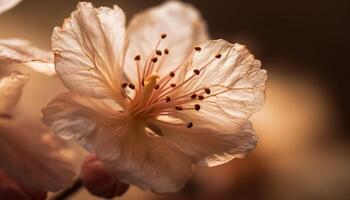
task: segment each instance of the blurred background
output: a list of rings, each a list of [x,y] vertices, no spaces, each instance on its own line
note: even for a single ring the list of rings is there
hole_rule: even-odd
[[[117,199],[165,199],[215,199],[266,200],[293,199],[309,200],[338,199],[343,200],[350,199],[350,124],[349,65],[348,57],[350,53],[350,2],[346,0],[318,1],[287,0],[283,1],[277,0],[254,1],[248,0],[194,0],[187,1],[199,9],[207,22],[212,39],[223,38],[230,41],[245,44],[262,63],[264,68],[268,70],[267,99],[264,108],[252,117],[253,124],[260,138],[259,146],[245,159],[237,159],[225,165],[213,168],[199,168],[190,182],[181,193],[170,195],[156,195],[133,187],[123,196]],[[16,37],[30,40],[37,45],[46,49],[50,49],[50,38],[53,27],[62,24],[64,18],[69,16],[76,6],[77,1],[69,0],[25,0],[20,5],[0,16],[0,38],[11,38]],[[20,66],[15,66],[18,70],[29,73],[32,77],[16,110],[26,117],[41,117],[40,109],[46,105],[53,97],[65,90],[56,77],[47,77]],[[110,6],[117,4],[124,9],[129,19],[134,14],[148,7],[160,4],[161,0],[94,0],[95,6]],[[83,190],[70,199],[96,199]],[[81,149],[76,159],[78,167],[84,153]],[[14,68],[0,70],[3,75]]]

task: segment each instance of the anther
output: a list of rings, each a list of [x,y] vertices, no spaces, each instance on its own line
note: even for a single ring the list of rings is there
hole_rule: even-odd
[[[195,99],[197,96],[197,94],[192,94],[191,97],[191,99]]]
[[[141,60],[141,56],[140,55],[136,55],[138,56],[135,56],[134,60],[135,58],[135,61],[137,61]]]
[[[160,50],[156,50],[155,53],[159,56],[163,55],[162,54],[162,51]]]
[[[184,109],[183,108],[182,106],[175,106],[175,109],[180,111]]]
[[[176,87],[176,84],[175,83],[171,83],[170,86],[172,87]]]
[[[199,104],[195,104],[195,110],[198,111],[200,110],[200,105]]]
[[[196,47],[194,48],[197,52],[201,51],[201,47]]]
[[[160,85],[158,84],[156,84],[154,88],[157,90],[158,88],[159,90]]]
[[[141,80],[141,85],[144,86],[144,79]]]
[[[166,33],[162,33],[161,36],[162,39],[164,39],[168,36],[167,35]]]
[[[155,57],[150,60],[154,63],[156,63],[158,60],[158,58]]]
[[[126,88],[128,85],[128,83],[122,83],[121,87],[122,85],[122,88]]]
[[[190,122],[187,124],[187,128],[192,128],[193,127],[193,123],[191,122]]]
[[[174,77],[175,75],[175,73],[174,72],[170,72],[169,76],[170,74],[170,77]]]
[[[197,75],[201,74],[200,73],[200,71],[198,69],[194,69],[193,72]]]
[[[209,88],[205,88],[204,90],[207,94],[211,94],[209,93],[211,92]]]
[[[198,99],[200,100],[204,100],[204,96],[202,95],[198,95]]]
[[[167,54],[169,54],[169,50],[168,49],[164,49],[164,53]]]
[[[131,89],[135,89],[135,85],[131,83],[127,86]]]
[[[214,57],[218,59],[221,58],[221,54],[218,54]]]
[[[166,102],[170,102],[171,99],[168,95],[166,98]]]

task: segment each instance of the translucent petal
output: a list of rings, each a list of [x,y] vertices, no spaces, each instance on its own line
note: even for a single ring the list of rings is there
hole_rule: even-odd
[[[201,51],[195,52],[189,63],[185,63],[180,70],[181,76],[177,76],[177,88],[170,95],[174,100],[181,96],[189,99],[192,94],[202,95],[205,99],[201,100],[198,98],[182,106],[192,108],[179,111],[175,110],[170,114],[185,121],[192,122],[196,126],[219,130],[231,130],[235,129],[248,119],[253,112],[257,112],[262,106],[265,100],[265,85],[267,77],[266,71],[260,68],[261,64],[259,60],[254,59],[254,57],[243,45],[237,44],[231,44],[223,40],[214,40],[201,44]],[[197,111],[193,109],[196,103],[200,105],[200,110]],[[200,70],[199,76],[195,74],[194,70]]]
[[[29,186],[46,191],[56,191],[70,185],[73,182],[75,174],[72,162],[72,160],[64,154],[61,144],[52,134],[40,132],[42,126],[39,121],[17,121],[0,119],[0,166],[8,174],[16,178]]]
[[[20,72],[12,72],[9,76],[1,78],[0,81],[0,114],[3,113],[1,114],[9,113],[17,103],[19,101],[22,91],[22,89],[28,80],[29,79],[29,75],[18,73]]]
[[[163,39],[157,49],[163,52],[157,64],[161,75],[167,74],[178,65],[181,64],[191,51],[195,45],[206,40],[208,36],[206,25],[197,9],[188,4],[177,1],[168,1],[159,6],[148,9],[138,14],[132,18],[127,30],[130,42],[127,53],[125,69],[130,77],[135,80],[136,76],[136,67],[134,59],[135,55],[141,55],[141,66],[143,66],[147,58],[155,49],[157,43],[160,39],[162,33],[166,33],[167,37]],[[168,55],[164,53],[165,48],[169,50],[169,54]]]
[[[53,59],[53,54],[50,52],[42,50],[37,47],[33,46],[29,41],[18,39],[8,39],[4,40],[0,40],[0,66],[6,65],[8,64],[23,63],[35,70],[41,73],[48,75],[56,75],[54,68]]]
[[[207,166],[211,167],[223,164],[233,159],[242,157],[246,155],[255,148],[257,141],[257,137],[250,122],[246,121],[239,129],[228,131],[217,131],[208,129],[200,128],[194,124],[193,128],[188,128],[185,126],[174,126],[154,121],[154,125],[161,131],[163,138],[176,147],[176,148],[192,158],[194,163],[200,166]]]
[[[98,98],[115,98],[122,104],[124,100],[121,96],[120,87],[122,79],[122,72],[121,67],[124,55],[123,50],[125,43],[125,16],[122,10],[118,7],[114,5],[113,9],[104,7],[96,8],[90,3],[84,2],[80,2],[75,10],[68,19],[65,20],[61,28],[55,27],[52,37],[52,45],[55,56],[55,63],[56,71],[66,87],[83,95]]]

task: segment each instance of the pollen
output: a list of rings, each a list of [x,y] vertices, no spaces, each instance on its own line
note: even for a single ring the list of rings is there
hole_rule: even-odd
[[[195,106],[194,106],[196,111],[199,111],[200,109],[200,105],[199,104],[195,104]]]
[[[192,128],[193,127],[193,123],[191,122],[190,122],[187,124],[187,128]]]
[[[183,108],[182,106],[176,106],[175,109],[180,111],[184,109]]]
[[[127,86],[131,89],[135,89],[135,85],[131,83]]]
[[[154,63],[156,63],[158,60],[158,58],[155,57],[150,60]]]
[[[198,69],[194,69],[193,72],[197,75],[201,74],[200,73],[200,71]]]
[[[124,88],[126,88],[128,85],[128,83],[122,83],[121,87]]]
[[[164,54],[169,54],[169,49],[164,49]]]
[[[209,88],[205,88],[204,91],[208,94],[212,93],[211,92]]]
[[[136,55],[134,59],[136,61],[137,61],[141,60],[141,56],[140,55]]]
[[[166,33],[162,33],[161,36],[162,39],[164,39],[168,36],[167,35]]]
[[[162,54],[162,51],[160,50],[156,50],[155,53],[159,56],[163,55]]]
[[[220,54],[218,54],[214,57],[218,59],[221,58],[222,55]]]

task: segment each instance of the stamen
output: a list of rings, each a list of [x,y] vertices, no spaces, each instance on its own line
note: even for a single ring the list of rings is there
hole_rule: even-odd
[[[215,57],[218,59],[221,58],[221,54],[217,54]]]
[[[200,110],[200,105],[199,104],[195,104],[195,110],[198,111]]]
[[[176,84],[175,83],[171,83],[170,86],[172,87],[176,87]]]
[[[158,60],[158,58],[155,57],[150,60],[154,63],[156,63]]]
[[[158,50],[156,50],[156,54],[159,56],[161,56],[162,55],[162,51]]]
[[[196,47],[194,48],[197,52],[201,51],[201,47]]]
[[[168,49],[164,49],[164,53],[167,54],[169,54],[169,50]]]
[[[184,109],[183,108],[182,106],[175,106],[175,109],[180,111]]]
[[[191,97],[191,99],[195,99],[197,96],[197,94],[192,94]]]
[[[121,87],[122,85],[122,88],[126,88],[128,85],[128,83],[122,83]]]
[[[131,83],[127,86],[131,89],[135,89],[135,85]]]
[[[201,74],[200,73],[200,71],[198,69],[194,69],[193,72],[197,75]]]
[[[204,96],[202,95],[198,95],[198,99],[200,100],[204,100]]]
[[[166,33],[162,33],[161,36],[162,39],[164,39],[168,36],[167,35]]]
[[[209,88],[204,88],[204,90],[207,94],[211,94],[209,93],[211,92]]]
[[[193,127],[193,123],[191,122],[190,122],[187,124],[187,128],[192,128]]]
[[[175,75],[175,73],[174,72],[170,72],[169,76],[170,74],[170,77],[174,77]]]
[[[134,61],[138,61],[141,60],[141,56],[140,55],[136,55],[134,59],[136,60]]]
[[[166,98],[166,102],[170,102],[171,99],[168,95]]]

